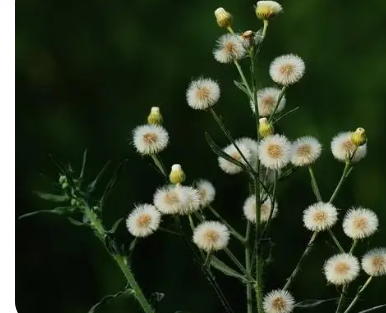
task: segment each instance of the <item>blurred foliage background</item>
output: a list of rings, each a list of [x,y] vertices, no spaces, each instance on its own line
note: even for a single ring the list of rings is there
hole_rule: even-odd
[[[255,18],[252,1],[94,0],[75,1],[17,0],[16,45],[17,121],[16,216],[32,211],[54,207],[33,195],[32,190],[52,191],[51,182],[57,179],[57,170],[48,157],[50,153],[79,169],[84,148],[90,152],[85,174],[91,181],[108,159],[116,166],[122,159],[128,159],[126,170],[103,212],[107,226],[130,212],[134,203],[150,202],[155,189],[162,185],[162,179],[153,168],[149,159],[136,155],[130,143],[132,128],[144,122],[151,106],[161,106],[171,143],[162,156],[165,164],[181,163],[190,180],[202,177],[211,180],[218,189],[214,206],[243,233],[242,205],[248,194],[244,176],[229,177],[217,167],[217,160],[205,142],[204,132],[208,130],[219,145],[226,145],[227,141],[208,113],[193,111],[186,104],[185,91],[191,79],[203,75],[218,79],[222,89],[221,101],[215,106],[235,136],[254,136],[254,122],[248,103],[232,82],[237,76],[236,68],[214,62],[212,51],[215,41],[223,32],[215,23],[213,12],[220,5],[233,13],[235,31],[258,30],[263,24]],[[330,140],[338,132],[364,127],[369,137],[368,157],[355,168],[336,202],[342,213],[355,204],[374,209],[381,220],[381,229],[376,235],[362,243],[357,251],[360,256],[370,247],[385,245],[386,214],[384,197],[385,187],[385,165],[386,61],[385,15],[386,2],[374,0],[370,2],[325,0],[303,1],[282,0],[285,12],[271,23],[260,57],[258,73],[261,87],[272,85],[267,69],[274,56],[295,52],[305,60],[307,68],[305,77],[287,91],[287,108],[301,107],[280,125],[291,140],[303,135],[317,136],[324,146],[324,151],[315,168],[323,197],[329,197],[339,178],[344,166],[334,160],[329,150]],[[124,287],[122,276],[100,244],[89,230],[77,227],[56,216],[44,215],[16,222],[16,305],[20,313],[84,313],[105,294],[113,294]],[[159,312],[223,312],[218,299],[181,241],[168,234],[160,233],[143,241],[136,250],[132,263],[137,277],[148,296],[155,292],[165,293],[165,297],[159,304]],[[302,226],[302,210],[314,201],[307,171],[300,170],[278,188],[280,214],[273,224],[274,255],[275,261],[266,272],[266,290],[280,287],[295,265],[310,236]],[[293,287],[296,300],[332,298],[338,294],[335,287],[326,285],[321,269],[325,260],[336,251],[327,236],[321,236]],[[245,312],[244,289],[238,281],[217,275],[235,312]],[[377,279],[368,289],[356,310],[385,302],[385,279]],[[99,312],[140,312],[134,300],[122,297]],[[119,237],[128,244],[132,239],[122,224]],[[332,312],[332,304],[325,304],[311,312]],[[347,248],[349,240],[343,236],[340,224],[335,230]],[[106,183],[113,170],[104,177]],[[365,281],[361,276],[355,284]]]

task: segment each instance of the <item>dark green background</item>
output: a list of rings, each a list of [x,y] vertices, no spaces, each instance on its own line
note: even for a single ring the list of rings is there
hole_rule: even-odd
[[[222,91],[221,99],[216,108],[236,137],[254,134],[254,123],[248,103],[232,82],[237,74],[234,67],[216,63],[211,53],[216,38],[224,32],[215,23],[213,11],[221,5],[234,14],[236,31],[257,30],[262,24],[254,15],[251,1],[93,0],[75,1],[17,0],[16,44],[17,122],[16,215],[53,207],[32,194],[33,190],[51,191],[50,182],[57,179],[56,169],[47,156],[51,153],[79,167],[83,150],[88,147],[89,157],[86,174],[91,180],[109,158],[116,165],[127,157],[127,167],[104,212],[107,226],[131,211],[134,203],[150,202],[155,189],[162,185],[162,179],[150,165],[150,160],[137,155],[130,143],[132,128],[144,122],[151,106],[161,106],[171,143],[162,156],[166,164],[182,163],[190,181],[202,177],[211,180],[218,190],[214,205],[238,230],[243,231],[242,205],[247,195],[244,177],[229,177],[218,168],[216,158],[205,143],[204,131],[209,131],[220,145],[228,144],[208,113],[193,111],[186,105],[185,92],[192,77],[208,76],[218,80]],[[261,87],[272,85],[267,68],[274,57],[287,53],[296,53],[304,59],[307,67],[305,77],[287,92],[287,108],[302,107],[281,125],[291,140],[303,135],[314,135],[324,144],[324,152],[314,168],[324,197],[329,197],[344,167],[333,159],[329,147],[331,138],[338,132],[364,127],[369,136],[368,155],[354,170],[336,202],[342,214],[352,205],[360,205],[374,209],[380,218],[381,231],[360,245],[357,253],[362,254],[370,247],[385,245],[385,165],[386,61],[385,57],[386,1],[358,1],[315,0],[311,1],[282,1],[286,13],[273,21],[260,56],[258,74]],[[120,273],[89,230],[77,227],[56,216],[44,215],[16,222],[16,304],[20,313],[84,313],[105,294],[114,293],[125,286]],[[159,312],[223,312],[215,295],[182,243],[171,235],[161,233],[144,240],[137,249],[132,262],[136,275],[148,296],[157,291],[166,294],[159,306]],[[302,210],[314,201],[306,170],[300,170],[278,188],[280,213],[274,224],[275,260],[266,273],[266,290],[280,287],[292,269],[310,236],[302,226]],[[321,269],[325,259],[335,252],[329,237],[322,235],[292,289],[297,300],[336,297],[336,287],[326,285]],[[244,312],[244,288],[239,282],[218,275],[225,292],[236,312]],[[377,279],[369,288],[357,309],[386,302],[381,290],[386,288],[385,279]],[[122,297],[100,312],[140,312],[134,300]],[[132,238],[122,226],[119,230],[121,240],[129,243]],[[336,231],[346,247],[350,244],[337,224]],[[332,306],[327,304],[311,312],[333,312]],[[355,284],[365,281],[362,276]]]

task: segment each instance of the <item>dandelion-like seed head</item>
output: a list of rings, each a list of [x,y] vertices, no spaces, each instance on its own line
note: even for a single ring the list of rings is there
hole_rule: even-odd
[[[175,189],[179,198],[181,202],[181,206],[179,211],[178,213],[183,215],[188,214],[190,214],[200,209],[201,202],[201,198],[200,194],[198,190],[192,187],[188,186],[181,186],[177,185]]]
[[[235,174],[240,173],[243,169],[239,166],[221,157],[218,157],[218,162],[220,167],[225,173],[230,174]],[[233,144],[230,145],[223,149],[223,151],[235,160],[245,164],[245,161],[241,155],[237,150]],[[250,163],[252,155],[250,150],[248,149],[246,145],[240,142],[236,144],[239,148],[242,154],[246,159],[249,163]]]
[[[306,228],[312,231],[322,231],[331,228],[337,221],[338,217],[338,213],[336,208],[332,204],[328,203],[319,202],[310,206],[304,211],[303,220],[304,224]]]
[[[257,91],[257,100],[258,104],[259,116],[266,117],[270,116],[273,112],[278,101],[281,90],[277,88],[273,87],[267,87]],[[284,95],[283,95],[277,108],[276,113],[281,112],[284,108],[286,103],[286,99]],[[255,107],[252,101],[250,103],[252,111],[255,113]]]
[[[265,296],[263,300],[263,304],[264,312],[269,313],[289,313],[293,311],[295,304],[295,300],[291,294],[288,291],[284,290],[274,290],[269,293]]]
[[[336,255],[327,260],[324,266],[324,271],[327,281],[335,285],[339,285],[346,284],[352,281],[359,275],[360,267],[359,262],[356,257],[350,254],[346,253],[343,253]]]
[[[363,256],[362,261],[362,267],[365,272],[370,276],[381,276],[386,275],[386,248],[376,248],[369,251]]]
[[[261,20],[267,20],[275,16],[279,13],[283,11],[282,6],[278,3],[274,1],[258,1],[255,8],[256,16]]]
[[[248,220],[253,223],[256,223],[256,199],[255,195],[252,195],[248,197],[244,203],[243,207],[243,211],[244,215],[247,219]],[[272,204],[270,199],[268,197],[268,199],[264,201],[261,205],[260,210],[260,223],[264,223],[268,221],[272,210]],[[272,218],[276,217],[278,211],[277,207],[278,207],[276,200],[274,203],[274,208],[272,214]]]
[[[202,179],[197,182],[196,186],[200,196],[200,203],[202,207],[205,207],[213,201],[215,197],[215,189],[212,183],[207,180]]]
[[[272,169],[279,169],[285,167],[289,163],[291,156],[291,144],[286,137],[282,135],[277,134],[275,135],[267,136],[261,141],[258,147],[258,152],[259,158],[262,164],[266,167]]]
[[[229,241],[230,234],[228,228],[224,225],[219,222],[215,221],[206,221],[197,226],[194,230],[193,238],[193,242],[201,249],[210,252],[217,251],[225,248]]]
[[[143,204],[136,207],[130,214],[126,220],[126,225],[128,230],[133,236],[140,237],[145,237],[151,234],[158,229],[161,219],[161,215],[159,211],[152,205],[147,204]]]
[[[166,148],[169,140],[169,136],[166,130],[162,126],[158,125],[143,125],[135,128],[133,132],[133,143],[137,151],[141,154],[145,155],[154,154],[160,152]]]
[[[158,189],[154,195],[154,201],[153,199],[154,204],[161,213],[166,214],[177,214],[182,212],[182,208],[184,204],[183,200],[180,193],[178,191],[175,186],[169,185],[171,186],[166,186]]]
[[[366,238],[370,236],[375,233],[378,228],[379,223],[377,215],[371,210],[359,207],[361,208],[350,209],[346,214],[343,221],[343,230],[347,236],[353,239],[361,239]]]
[[[301,79],[305,72],[305,64],[303,60],[299,56],[292,54],[287,55],[279,56],[271,63],[269,72],[271,77],[273,81],[281,85],[287,86],[293,84],[297,82]]]
[[[367,153],[367,144],[365,143],[360,146],[356,146],[352,141],[352,136],[353,132],[342,132],[337,135],[332,139],[331,146],[331,150],[334,157],[339,161],[346,162],[346,160],[351,158],[351,162],[357,162],[365,157]]]
[[[319,157],[322,151],[322,147],[318,140],[313,137],[308,136],[302,137],[297,139],[292,145],[292,154],[291,161],[294,165],[299,166],[307,166],[315,162]]]
[[[236,60],[240,60],[245,56],[246,52],[245,47],[244,49],[243,42],[244,42],[243,38],[237,35],[229,34],[225,34],[218,39],[216,47],[213,53],[216,60],[221,63],[230,63]]]
[[[188,104],[192,108],[198,110],[205,110],[209,108],[215,104],[219,100],[220,94],[220,89],[218,84],[214,80],[207,78],[199,78],[198,80],[192,81],[188,88],[186,95]]]

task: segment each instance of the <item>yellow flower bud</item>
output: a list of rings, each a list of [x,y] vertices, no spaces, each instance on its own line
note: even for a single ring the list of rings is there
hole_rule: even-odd
[[[173,184],[179,184],[185,181],[185,174],[182,169],[180,164],[174,164],[172,167],[169,177],[170,182]]]
[[[282,6],[278,3],[274,1],[258,1],[256,5],[256,14],[259,19],[263,20],[267,20],[275,16],[279,13],[282,12]]]
[[[160,111],[159,107],[152,107],[149,115],[147,118],[148,124],[151,125],[161,125],[163,121],[163,118],[160,112]]]
[[[216,9],[214,13],[216,18],[217,24],[221,27],[223,28],[227,28],[231,26],[232,22],[232,16],[231,14],[221,7],[217,9]]]
[[[263,138],[270,135],[273,135],[274,131],[274,129],[272,125],[268,122],[266,118],[260,118],[259,121],[259,135]]]
[[[355,132],[352,133],[351,138],[352,143],[357,146],[361,146],[365,144],[367,140],[367,137],[364,129],[362,128],[357,128]]]

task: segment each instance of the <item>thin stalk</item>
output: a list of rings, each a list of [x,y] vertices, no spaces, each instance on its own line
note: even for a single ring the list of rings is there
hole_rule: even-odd
[[[213,108],[210,108],[209,110],[214,118],[216,122],[217,122],[221,129],[228,139],[236,149],[251,172],[254,173],[254,171],[252,167],[249,163],[248,161],[239,148],[235,141],[230,134],[230,133],[225,126],[219,117],[216,113]]]
[[[369,277],[365,283],[358,292],[355,297],[347,308],[344,312],[345,313],[349,313],[350,310],[354,307],[360,296],[364,291],[370,283],[372,281],[373,277],[374,276],[369,276]]]
[[[345,251],[341,245],[331,229],[328,229],[329,234],[333,240],[335,244],[341,253],[345,253]]]
[[[269,23],[268,24],[268,20],[264,20],[263,22],[264,24],[263,28],[262,37],[264,39],[266,35]]]
[[[311,164],[309,167],[308,165],[309,172],[311,179],[311,183],[313,187],[314,188],[312,188],[315,194],[315,196],[319,202],[322,202],[322,197],[317,183]]]
[[[295,268],[291,274],[287,279],[286,283],[283,288],[284,290],[289,288],[289,287],[295,278],[299,271],[304,260],[309,253],[311,249],[318,234],[318,232],[314,232],[305,250],[299,260]]]
[[[245,249],[245,266],[247,273],[251,276],[252,276],[251,269],[251,253],[250,240],[251,226],[251,222],[247,220],[246,233],[245,238],[246,242]],[[253,313],[253,309],[252,290],[252,283],[248,281],[246,285],[247,301],[247,313]]]
[[[252,98],[252,91],[247,80],[239,63],[237,60],[234,60],[234,63],[237,68],[241,78],[245,86],[246,87],[249,94],[249,97]]]
[[[205,259],[203,266],[206,268],[208,268],[208,267],[210,264],[211,259],[212,255],[210,252],[208,252]]]
[[[279,172],[275,171],[275,177],[273,185],[272,197],[270,197],[271,205],[271,211],[270,211],[268,219],[260,237],[259,241],[261,241],[266,233],[268,232],[273,216],[275,204],[276,190],[277,183],[278,179],[278,173]]]
[[[249,274],[247,272],[246,268],[244,268],[244,267],[233,253],[227,248],[224,249],[225,252],[228,256],[233,262],[240,270],[246,277],[250,282],[254,281],[253,277]]]
[[[157,154],[151,154],[151,156],[155,164],[165,178],[167,178],[167,173],[165,168],[159,157],[158,158]]]
[[[350,254],[354,254],[353,253],[357,245],[358,241],[357,239],[354,239],[351,247],[349,251]]]
[[[283,86],[280,93],[278,98],[274,109],[268,120],[269,124],[271,122],[275,114],[276,113],[280,103],[282,99],[287,88],[287,86]]]
[[[231,234],[236,238],[244,245],[246,240],[245,239],[242,235],[233,228],[210,204],[208,204],[208,208],[216,218],[217,218],[229,229]]]
[[[153,313],[155,312],[148,301],[144,295],[133,274],[128,264],[126,257],[119,254],[112,254],[112,256],[115,261],[124,275],[130,288],[134,290],[134,295],[137,300],[141,306],[145,313]],[[101,222],[97,217],[95,213],[89,208],[88,204],[84,203],[84,210],[86,215],[90,221],[90,223],[94,230],[97,236],[102,242],[105,245],[104,239],[106,232]]]
[[[333,193],[330,198],[329,203],[332,203],[336,197],[342,186],[345,180],[348,176],[348,172],[349,173],[351,168],[351,164],[350,162],[346,162],[345,167],[343,171],[342,175]]]

